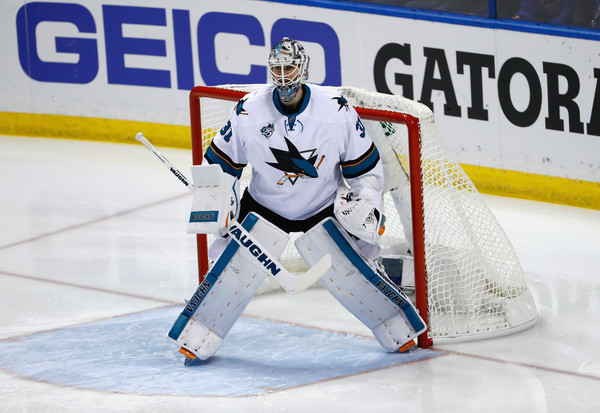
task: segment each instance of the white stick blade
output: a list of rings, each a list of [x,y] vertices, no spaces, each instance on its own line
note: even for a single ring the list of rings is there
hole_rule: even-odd
[[[287,291],[293,294],[296,294],[305,290],[315,283],[327,273],[331,268],[332,264],[332,260],[330,254],[327,254],[320,259],[317,263],[304,273],[298,276],[294,276],[295,284],[295,288],[291,291]]]

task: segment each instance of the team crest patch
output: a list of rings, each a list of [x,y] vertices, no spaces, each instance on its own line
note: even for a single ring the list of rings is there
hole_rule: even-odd
[[[271,137],[274,131],[274,124],[272,123],[268,123],[268,125],[261,128],[261,134],[267,139]]]

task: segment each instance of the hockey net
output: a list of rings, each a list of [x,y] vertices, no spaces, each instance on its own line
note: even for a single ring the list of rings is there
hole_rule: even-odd
[[[435,123],[433,113],[427,106],[400,96],[383,94],[350,87],[337,87],[338,91],[356,108],[367,130],[378,147],[386,173],[386,191],[384,195],[384,213],[386,217],[386,230],[381,241],[383,257],[403,257],[404,271],[414,264],[414,297],[417,307],[429,328],[419,339],[419,346],[428,347],[434,342],[472,340],[508,334],[530,327],[538,319],[535,303],[526,283],[523,271],[511,243],[473,184],[446,147]],[[190,94],[193,164],[200,164],[205,149],[215,135],[225,124],[235,101],[264,85],[228,85],[216,87],[195,87]],[[290,271],[306,271],[305,267],[291,240],[280,262]],[[398,211],[402,208],[391,190],[397,185],[406,187],[410,180],[408,223]],[[204,235],[198,235],[199,274],[202,279],[208,268],[207,248],[208,242]],[[245,171],[241,185],[247,184],[249,171]]]

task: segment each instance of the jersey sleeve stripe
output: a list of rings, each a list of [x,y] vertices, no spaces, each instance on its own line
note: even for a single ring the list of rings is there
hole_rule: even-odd
[[[204,156],[210,164],[216,164],[220,165],[224,172],[236,177],[239,178],[241,177],[245,164],[239,164],[232,161],[230,157],[229,157],[215,145],[211,142]]]
[[[370,148],[362,155],[358,158],[350,161],[341,162],[342,172],[345,178],[353,178],[361,175],[366,173],[375,167],[380,158],[378,151],[375,145],[373,143]]]

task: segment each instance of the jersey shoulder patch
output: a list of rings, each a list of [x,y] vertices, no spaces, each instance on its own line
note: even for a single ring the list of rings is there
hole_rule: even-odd
[[[349,111],[349,104],[346,98],[342,96],[341,97],[341,93],[340,96],[334,97],[330,99],[335,100],[338,106],[338,112],[342,110],[343,109],[345,109],[346,112]]]

